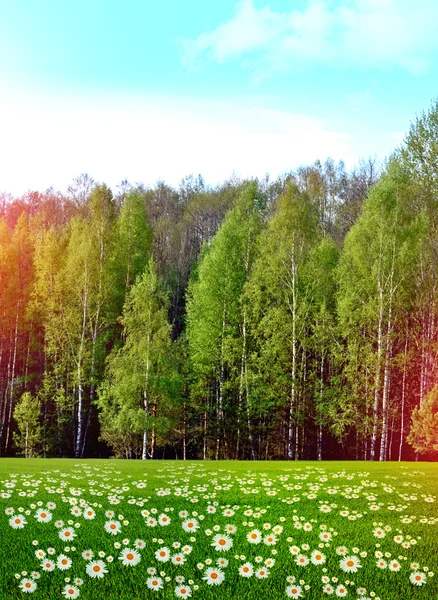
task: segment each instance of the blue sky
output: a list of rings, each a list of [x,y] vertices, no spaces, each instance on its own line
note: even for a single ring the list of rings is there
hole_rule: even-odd
[[[123,179],[154,184],[159,178],[176,185],[184,175],[201,173],[213,185],[235,172],[242,176],[272,176],[328,156],[352,166],[360,159],[375,156],[383,160],[400,142],[412,119],[438,97],[438,2],[431,0],[282,0],[169,1],[151,2],[147,0],[103,1],[4,0],[0,4],[0,189],[19,195],[29,189],[45,189],[51,185],[64,191],[72,178],[83,171],[114,186]]]

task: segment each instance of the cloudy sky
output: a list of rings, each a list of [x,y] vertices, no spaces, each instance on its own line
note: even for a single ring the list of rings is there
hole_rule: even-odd
[[[382,160],[400,143],[412,120],[438,97],[438,2],[434,0],[252,0],[184,0],[111,0],[78,0],[69,3],[56,0],[3,0],[0,4],[0,190],[16,194],[53,187],[64,191],[72,178],[84,172],[115,187],[122,179],[153,184],[160,178],[176,186],[184,175],[201,173],[208,183],[215,184],[235,173],[243,177],[275,175],[331,155],[335,160],[343,159],[348,167],[372,155]]]

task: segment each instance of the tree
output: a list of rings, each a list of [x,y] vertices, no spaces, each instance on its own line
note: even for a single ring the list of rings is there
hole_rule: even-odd
[[[128,454],[135,453],[140,446],[142,459],[153,458],[156,450],[157,437],[163,434],[169,425],[164,404],[174,391],[175,377],[171,376],[171,368],[166,360],[171,343],[171,327],[167,319],[167,294],[157,273],[156,266],[151,257],[145,272],[137,280],[127,296],[122,316],[120,320],[124,328],[125,344],[119,349],[115,348],[109,356],[106,378],[99,392],[97,404],[101,411],[100,416],[102,438],[118,451],[122,448]]]
[[[361,405],[356,405],[354,410],[350,403],[346,408],[346,425],[350,424],[352,410],[363,416],[357,420],[365,426],[360,432],[366,439],[371,433],[371,441],[369,455],[372,461],[376,458],[378,450],[380,460],[387,460],[392,359],[397,342],[397,336],[404,308],[408,304],[412,278],[416,271],[417,259],[425,224],[423,215],[417,215],[412,209],[412,194],[408,179],[396,160],[388,165],[387,173],[373,189],[365,203],[363,212],[347,236],[339,268],[339,285],[338,307],[341,329],[347,348],[346,366],[350,359],[357,365],[357,353],[361,348],[362,366],[359,370],[362,374],[363,392],[355,394]],[[358,382],[356,368],[347,368],[343,371],[354,390]]]
[[[17,446],[23,453],[25,458],[32,458],[36,453],[38,446],[41,441],[41,428],[39,423],[40,419],[41,403],[37,398],[33,398],[29,392],[25,392],[21,397],[14,410],[13,415],[18,427],[18,433],[14,432],[13,439]]]
[[[438,452],[438,386],[435,386],[424,398],[422,404],[414,409],[412,413],[412,421],[410,431],[407,439],[408,443],[412,445],[416,452],[423,453]]]
[[[245,379],[247,371],[248,342],[247,321],[247,307],[242,301],[243,288],[248,279],[254,256],[256,241],[261,228],[260,212],[263,204],[263,198],[254,181],[244,188],[216,234],[209,245],[205,244],[197,269],[188,288],[187,301],[187,334],[190,358],[194,373],[193,393],[201,399],[204,425],[204,459],[208,456],[208,437],[214,437],[214,447],[210,452],[215,458],[236,456],[241,452],[243,418],[248,426],[247,434],[251,438],[250,425],[248,419],[249,401]]]
[[[252,354],[252,373],[257,382],[253,390],[257,397],[257,404],[260,409],[259,420],[283,427],[283,431],[275,431],[275,439],[280,456],[286,455],[288,459],[299,459],[303,452],[306,429],[305,425],[307,410],[304,391],[307,385],[307,349],[305,341],[309,325],[308,315],[309,307],[305,291],[304,268],[312,248],[316,245],[321,234],[318,224],[318,207],[305,192],[300,192],[296,185],[289,182],[284,193],[279,198],[276,211],[259,240],[259,251],[246,290],[247,299],[250,309],[250,330],[255,342]]]

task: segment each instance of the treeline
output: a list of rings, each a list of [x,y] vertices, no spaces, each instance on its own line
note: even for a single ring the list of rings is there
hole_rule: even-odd
[[[122,182],[116,192],[82,174],[63,195],[51,190],[18,198],[0,196],[0,454],[86,457],[115,455],[128,458],[293,459],[349,458],[391,460],[414,458],[414,450],[426,452],[434,449],[433,415],[438,409],[433,392],[436,381],[438,230],[438,104],[414,122],[405,141],[380,172],[371,159],[351,172],[330,160],[299,169],[275,180],[229,181],[213,189],[200,178],[187,177],[176,190],[162,182],[151,188]]]

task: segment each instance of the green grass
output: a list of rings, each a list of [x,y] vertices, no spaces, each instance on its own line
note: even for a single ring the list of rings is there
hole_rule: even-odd
[[[365,598],[372,597],[384,600],[417,599],[438,600],[438,575],[430,576],[429,572],[438,572],[438,464],[429,463],[298,462],[209,462],[85,460],[0,459],[0,492],[11,492],[10,498],[0,498],[0,600],[22,598],[63,599],[64,577],[82,578],[79,599],[106,600],[157,598],[166,599],[175,598],[176,576],[182,576],[191,589],[191,598],[247,600],[286,598],[287,577],[294,576],[304,599],[338,598],[324,593],[322,577],[329,577],[332,587],[345,586],[348,598],[358,599],[358,587],[366,588]],[[34,551],[55,548],[54,560],[62,552],[72,559],[70,570],[43,571]],[[173,553],[181,552],[171,546],[175,542],[192,545],[184,565],[158,562],[154,553],[162,546],[168,546]],[[99,551],[104,552],[108,571],[102,579],[90,578],[86,572],[87,561],[80,556],[87,549],[92,549],[97,560]],[[254,569],[265,566],[254,561],[256,557],[276,560],[267,579],[242,578],[238,568],[245,562],[252,562]],[[221,585],[209,585],[203,579],[210,558],[214,567],[218,558],[226,558],[230,563],[222,569],[226,577]],[[212,547],[215,525],[223,534],[228,523],[238,528],[230,537],[234,544],[229,551],[219,552]],[[246,535],[257,527],[265,537],[278,525],[284,528],[274,546],[249,544]],[[295,544],[308,558],[315,549],[326,555],[326,564],[298,566],[290,550]],[[145,540],[145,548],[140,550],[141,560],[136,566],[124,566],[118,558],[124,548],[131,548],[137,539]],[[348,554],[359,557],[361,566],[356,573],[345,573],[340,566],[341,557],[335,551],[341,546],[348,547]],[[96,511],[93,521],[71,514],[71,498],[84,501]],[[23,571],[40,573],[35,593],[23,593],[19,587]],[[77,537],[71,542],[63,542],[55,525],[57,520],[72,521]],[[194,534],[183,531],[179,511],[195,512],[200,527]],[[107,533],[104,528],[107,510],[114,510],[116,521],[129,521],[116,536]],[[153,518],[155,511],[170,516],[171,525],[148,527],[142,511],[148,510]],[[162,590],[155,591],[147,589],[148,568],[164,571]],[[391,554],[386,563],[397,560],[401,566],[398,572],[377,568],[375,551]],[[38,523],[34,515],[39,507],[46,508],[47,501],[57,503],[49,523]],[[417,587],[410,582],[411,563],[418,563],[418,571],[426,574],[426,584]],[[10,527],[7,508],[24,517],[28,523],[21,530]],[[332,541],[319,548],[321,524],[332,534]],[[372,531],[378,526],[391,528],[382,539],[375,538]],[[295,522],[312,524],[311,531],[295,528]],[[393,540],[398,534],[410,545],[406,548]],[[321,504],[335,505],[329,513],[320,512]],[[234,516],[223,516],[223,510],[234,506]],[[119,497],[119,504],[111,506],[109,498],[113,495]],[[157,491],[168,488],[170,495],[159,496]],[[362,515],[352,519],[339,513],[345,510],[351,515]],[[207,506],[216,505],[216,513],[208,514]],[[136,482],[147,481],[146,488],[138,488]],[[73,495],[69,488],[80,491],[80,496]],[[7,482],[15,483],[15,487],[7,488]],[[68,544],[76,550],[64,551]],[[120,549],[115,549],[114,542],[122,544]],[[129,504],[129,498],[141,504]]]

